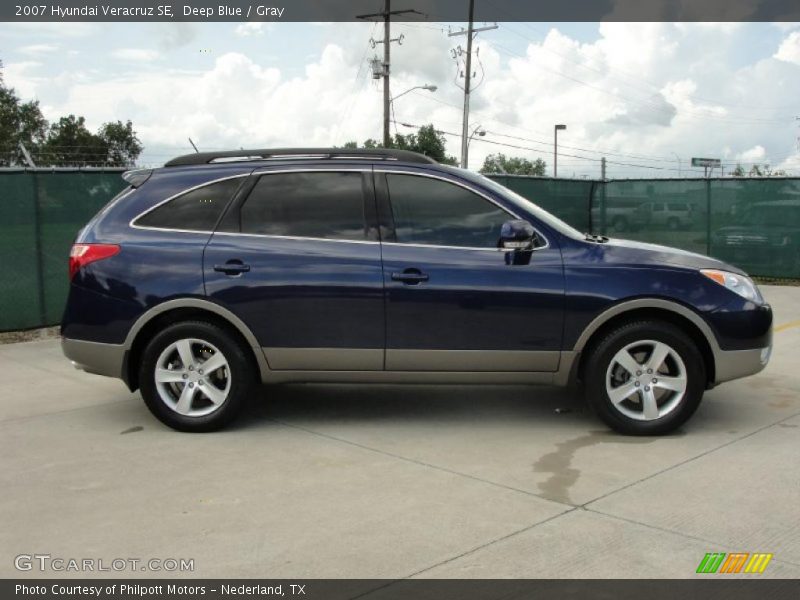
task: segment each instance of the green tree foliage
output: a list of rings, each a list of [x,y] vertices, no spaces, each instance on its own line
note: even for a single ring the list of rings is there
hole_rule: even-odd
[[[95,134],[89,131],[82,116],[68,115],[49,125],[41,112],[38,101],[22,102],[12,88],[6,87],[0,77],[0,166],[21,165],[27,164],[19,147],[22,143],[33,157],[37,166],[117,166],[126,167],[134,165],[143,148],[130,121],[124,123],[120,121],[103,124]]]
[[[430,157],[442,164],[456,165],[457,161],[455,157],[447,155],[444,135],[434,128],[433,123],[420,128],[416,134],[397,134],[391,139],[389,147],[395,149],[407,150],[420,153]],[[360,147],[367,149],[373,149],[383,147],[378,141],[370,138],[363,143]],[[344,144],[344,148],[354,149],[359,147],[355,141],[350,141]]]
[[[121,121],[105,123],[101,126],[98,132],[98,136],[105,146],[107,159],[109,163],[119,166],[133,166],[136,160],[143,150],[143,147],[134,130],[132,122],[130,120],[123,124]]]
[[[538,158],[533,162],[527,159],[519,157],[507,157],[502,153],[487,155],[480,172],[486,174],[506,174],[536,176],[545,176],[546,164],[542,159]]]
[[[21,142],[32,153],[45,139],[47,131],[47,123],[40,110],[38,101],[22,102],[17,97],[13,88],[7,88],[0,81],[0,166],[25,164],[22,152],[19,147]]]

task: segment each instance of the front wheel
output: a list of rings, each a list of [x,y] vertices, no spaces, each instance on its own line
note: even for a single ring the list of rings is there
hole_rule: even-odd
[[[150,411],[165,424],[177,430],[195,432],[218,430],[237,416],[249,395],[253,393],[256,381],[254,369],[244,347],[226,331],[214,324],[202,321],[174,323],[156,335],[145,348],[142,359],[139,378],[142,396]]]
[[[608,426],[621,433],[631,435],[657,435],[671,432],[684,423],[697,409],[704,393],[706,380],[703,357],[690,337],[679,328],[669,323],[658,321],[636,321],[620,326],[609,333],[594,346],[587,358],[585,394],[588,402]]]

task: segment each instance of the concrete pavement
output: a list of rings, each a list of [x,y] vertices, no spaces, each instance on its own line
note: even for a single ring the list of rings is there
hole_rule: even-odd
[[[800,484],[796,463],[800,442],[800,288],[762,287],[776,314],[775,352],[764,373],[710,390],[696,415],[678,434],[661,438],[626,438],[609,432],[569,390],[520,386],[359,386],[297,385],[269,388],[234,427],[216,434],[190,435],[173,432],[151,417],[137,394],[129,394],[122,383],[78,372],[62,357],[56,340],[0,346],[0,465],[0,577],[85,576],[79,573],[16,571],[15,555],[41,553],[64,558],[194,558],[194,571],[176,575],[203,577],[663,577],[690,578],[706,552],[772,552],[775,556],[762,577],[799,577],[800,569]],[[123,571],[120,576],[156,576],[165,574]]]

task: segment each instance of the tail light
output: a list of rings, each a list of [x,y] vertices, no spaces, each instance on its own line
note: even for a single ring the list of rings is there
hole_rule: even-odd
[[[80,269],[93,262],[111,257],[120,252],[120,246],[115,244],[74,244],[71,249],[69,257],[69,279],[72,280],[74,276]]]

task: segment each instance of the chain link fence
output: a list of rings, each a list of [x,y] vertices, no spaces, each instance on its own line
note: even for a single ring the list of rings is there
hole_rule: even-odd
[[[580,230],[615,237],[671,246],[715,257],[740,267],[753,276],[800,279],[800,178],[653,179],[597,181],[553,179],[499,175],[492,178],[546,209]]]
[[[67,260],[70,248],[79,230],[115,195],[126,186],[120,175],[123,170],[58,169],[54,170],[4,169],[0,171],[0,255],[4,257],[0,264],[0,331],[17,330],[57,324],[61,318],[68,289]]]
[[[800,278],[800,178],[663,179],[595,181],[496,175],[491,177],[582,231],[666,245],[714,256],[743,268],[754,276]],[[68,288],[67,255],[78,232],[99,209],[126,186],[118,170],[66,169],[0,169],[0,249],[4,258],[0,265],[0,331],[18,330],[57,324],[60,320]]]

